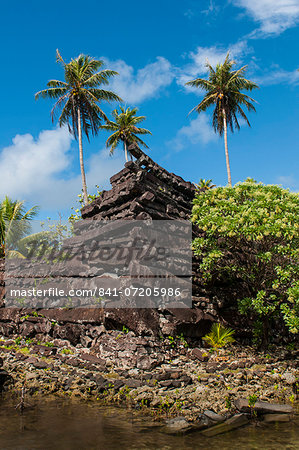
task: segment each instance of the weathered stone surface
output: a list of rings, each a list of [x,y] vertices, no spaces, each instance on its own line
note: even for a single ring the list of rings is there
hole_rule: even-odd
[[[210,419],[216,422],[223,422],[225,419],[225,417],[210,410],[205,410],[203,414]]]
[[[34,324],[28,321],[24,321],[26,322],[20,324],[20,333],[22,336],[30,338],[35,336],[36,332],[36,329]]]
[[[93,364],[99,365],[101,366],[105,366],[105,360],[102,359],[95,356],[91,354],[86,353],[82,353],[80,356],[81,359],[92,363]]]
[[[290,372],[285,372],[286,373],[282,374],[282,377],[281,378],[286,381],[286,383],[291,385],[295,383],[296,382],[296,378],[294,374]]]
[[[140,380],[131,378],[125,381],[125,385],[129,387],[130,388],[137,388],[142,386],[142,382]]]
[[[178,418],[171,419],[167,421],[166,425],[163,430],[165,433],[169,434],[173,434],[186,433],[186,432],[191,430],[192,429],[192,425],[183,417],[176,417]]]
[[[80,341],[80,336],[83,330],[81,328],[79,324],[68,323],[64,325],[58,325],[54,327],[53,337],[64,339],[69,341],[72,345],[77,345]]]
[[[247,416],[243,414],[237,414],[224,422],[202,431],[201,432],[204,436],[211,437],[228,432],[241,427],[248,424],[249,422]]]
[[[194,348],[191,353],[193,357],[194,357],[199,360],[204,362],[207,361],[208,361],[209,357],[208,353],[205,351],[200,350],[202,349]]]
[[[248,413],[253,410],[260,414],[267,414],[265,413],[272,414],[289,414],[293,412],[293,407],[290,405],[274,404],[266,402],[261,401],[257,401],[253,407],[248,406],[248,399],[241,398],[234,401],[235,406],[240,412],[244,413]]]
[[[195,423],[195,426],[197,431],[206,429],[211,427],[218,423],[208,417],[204,414],[200,414]]]
[[[117,329],[121,330],[123,326],[127,327],[128,329],[133,331],[136,335],[158,335],[160,330],[159,323],[159,315],[157,311],[152,309],[143,308],[133,309],[122,308],[120,309],[105,309],[105,325],[107,329]]]
[[[161,312],[154,309],[117,309],[117,305],[109,309],[96,308],[50,309],[39,309],[39,317],[30,317],[25,322],[20,321],[20,317],[28,315],[28,310],[15,308],[9,309],[0,307],[0,332],[6,336],[19,331],[23,337],[30,337],[47,335],[68,340],[73,346],[80,343],[86,347],[92,347],[92,340],[97,339],[103,331],[96,329],[103,324],[106,330],[120,329],[124,326],[138,335],[152,335],[157,336],[163,334],[176,336],[182,333],[187,337],[200,337],[209,331],[211,323],[216,319],[215,309],[209,308],[206,312],[206,307],[209,300],[205,299],[205,307],[198,306],[184,311],[177,309],[166,311],[167,320]],[[145,219],[149,218],[161,220],[170,219],[189,219],[195,187],[192,183],[184,181],[181,177],[167,171],[157,164],[142,152],[138,147],[134,145],[130,147],[130,152],[136,156],[137,161],[125,163],[125,168],[111,178],[112,189],[105,191],[90,204],[82,209],[82,219]],[[195,281],[194,293],[195,291],[194,304],[201,299],[197,296],[200,289]],[[73,242],[79,244],[78,235],[65,241],[66,246]],[[1,286],[1,272],[5,262],[0,262],[0,288]],[[92,230],[88,236],[84,235],[84,239],[93,239]],[[73,261],[74,269],[78,270],[79,261]],[[90,330],[90,325],[94,325],[94,329]],[[75,226],[80,228],[80,221]],[[37,275],[33,270],[31,276]]]
[[[38,345],[34,345],[33,350],[34,353],[38,353],[44,356],[47,356],[56,354],[57,350],[58,349],[54,347],[50,347],[42,345],[36,344]]]
[[[48,365],[45,361],[39,360],[41,361],[37,361],[33,363],[34,367],[37,369],[45,369],[49,366]]]
[[[26,363],[29,364],[34,364],[39,360],[35,357],[30,357],[26,359]]]
[[[144,356],[144,357],[137,358],[137,368],[145,370],[150,370],[157,366],[159,363],[160,362],[155,359],[153,359],[148,356]]]
[[[124,169],[109,179],[113,188],[109,191],[103,191],[100,197],[90,204],[82,209],[82,217],[87,218],[92,217],[109,219],[114,218],[141,218],[140,215],[157,219],[189,218],[191,203],[195,190],[195,186],[191,183],[185,181],[180,177],[168,172],[152,160],[146,155],[135,145],[130,145],[130,152],[135,154],[137,158],[136,162],[127,162]],[[156,189],[158,185],[161,189]]]
[[[263,422],[267,423],[284,422],[289,422],[292,418],[292,416],[288,414],[265,414],[263,417]]]

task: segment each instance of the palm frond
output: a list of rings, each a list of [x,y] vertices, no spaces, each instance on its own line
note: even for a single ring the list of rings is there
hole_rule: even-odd
[[[106,124],[103,125],[99,128],[109,131],[113,131],[113,134],[107,139],[106,144],[107,147],[111,147],[110,153],[112,154],[121,141],[125,144],[129,145],[135,142],[147,148],[148,148],[147,144],[143,141],[137,136],[138,134],[143,135],[147,134],[151,134],[151,132],[144,128],[137,127],[136,125],[147,118],[144,116],[135,116],[139,109],[135,108],[125,108],[121,105],[118,111],[118,109],[111,111],[115,121],[107,120]]]
[[[66,88],[57,87],[54,87],[46,89],[40,91],[35,94],[35,98],[36,100],[41,97],[47,99],[45,98],[55,99],[65,95],[66,89]]]
[[[249,80],[244,77],[247,67],[246,65],[237,70],[233,70],[233,66],[235,65],[235,61],[231,60],[228,53],[223,64],[217,64],[215,69],[207,62],[207,66],[209,70],[208,79],[198,78],[194,80],[187,82],[186,85],[203,89],[206,93],[200,103],[191,110],[200,113],[206,111],[210,106],[214,106],[212,121],[213,127],[216,132],[222,135],[224,131],[224,116],[226,119],[227,125],[233,133],[235,128],[239,129],[238,114],[246,121],[249,126],[249,122],[241,106],[244,105],[250,111],[255,111],[254,103],[256,101],[241,91],[249,91],[258,88],[257,84]]]

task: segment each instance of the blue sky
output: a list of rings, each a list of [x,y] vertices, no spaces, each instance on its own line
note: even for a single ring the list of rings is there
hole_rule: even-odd
[[[257,102],[257,113],[249,113],[252,128],[242,126],[240,131],[228,136],[233,184],[249,176],[265,183],[278,183],[293,190],[299,190],[298,173],[299,72],[298,45],[299,0],[176,0],[113,2],[89,1],[87,6],[77,0],[61,2],[53,1],[48,5],[40,1],[30,0],[26,3],[19,1],[2,5],[1,41],[2,45],[1,95],[0,186],[0,199],[6,194],[15,199],[26,200],[28,206],[39,204],[42,216],[56,219],[59,211],[67,218],[81,188],[77,145],[65,129],[59,129],[50,122],[51,101],[34,101],[34,92],[44,88],[49,78],[63,79],[63,69],[55,62],[55,52],[58,47],[66,61],[82,53],[106,60],[106,67],[120,72],[109,86],[125,100],[127,106],[138,106],[140,114],[147,116],[144,126],[152,131],[152,136],[146,137],[151,157],[170,171],[180,175],[187,180],[197,182],[201,178],[212,178],[215,184],[224,186],[227,182],[223,141],[211,129],[211,111],[199,116],[195,112],[188,116],[189,111],[200,101],[201,92],[184,86],[185,81],[206,76],[205,62],[207,58],[212,65],[222,61],[228,50],[237,63],[237,67],[248,63],[247,77],[259,84],[260,89],[252,93]],[[104,145],[108,136],[104,132],[84,145],[88,187],[92,194],[97,183],[102,188],[109,188],[109,177],[123,167],[124,156],[121,148],[111,158]],[[102,105],[107,114],[117,105]]]

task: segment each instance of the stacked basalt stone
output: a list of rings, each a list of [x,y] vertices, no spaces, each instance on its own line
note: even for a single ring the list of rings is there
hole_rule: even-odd
[[[82,209],[82,218],[105,219],[150,219],[158,220],[189,219],[191,213],[192,201],[195,191],[195,187],[192,183],[184,181],[181,177],[167,171],[142,152],[137,146],[131,145],[129,148],[130,153],[137,158],[136,161],[127,162],[124,169],[110,178],[112,189],[104,192],[90,204],[86,206]]]
[[[167,171],[142,152],[138,146],[132,145],[128,150],[135,160],[126,163],[125,168],[110,178],[112,188],[108,191],[103,191],[99,197],[82,209],[82,219],[93,220],[145,220],[149,219],[158,220],[190,220],[192,205],[196,187],[191,183],[184,181],[181,177]],[[213,304],[205,295],[199,278],[193,272],[192,302],[193,308],[170,308],[162,310],[147,308],[114,308],[105,307],[105,313],[98,323],[104,323],[106,328],[120,328],[122,324],[137,333],[174,335],[182,333],[186,336],[195,337],[203,336],[209,329],[212,322],[219,319]],[[66,246],[73,240],[80,242],[80,234],[64,242]],[[88,225],[81,236],[84,241],[88,238]],[[79,230],[81,226],[79,221],[74,228]],[[1,281],[1,266],[0,269],[0,292],[2,288]],[[53,315],[58,314],[60,310],[53,310]],[[86,310],[82,304],[81,314]],[[193,268],[198,264],[194,260]],[[101,276],[99,272],[94,275]],[[87,272],[84,276],[88,278]],[[78,276],[78,283],[81,282]]]
[[[136,160],[125,163],[125,168],[110,178],[111,190],[102,192],[100,196],[91,203],[83,208],[81,212],[83,219],[105,220],[126,219],[144,220],[148,219],[159,220],[190,220],[192,204],[196,188],[191,182],[187,182],[179,176],[169,172],[160,166],[149,157],[143,153],[137,145],[133,144],[128,149],[130,153]],[[193,315],[189,322],[186,316],[182,321],[186,326],[195,325],[189,329],[192,334],[198,334],[194,331],[199,323],[213,321],[217,318],[216,306],[206,296],[200,279],[196,273],[199,263],[194,257],[193,264],[192,303],[196,310],[182,311],[172,309],[168,318],[172,322],[171,315],[184,316]],[[169,332],[173,328],[171,324]],[[199,336],[202,331],[198,330]],[[172,321],[176,322],[174,316]]]

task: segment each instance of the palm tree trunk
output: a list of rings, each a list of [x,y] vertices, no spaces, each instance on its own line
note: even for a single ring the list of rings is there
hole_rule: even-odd
[[[229,157],[228,151],[227,134],[227,126],[226,113],[224,107],[223,109],[223,116],[224,134],[225,152],[226,162],[228,179],[228,183],[230,187],[232,186],[231,175]]]
[[[86,180],[85,172],[84,168],[83,151],[82,137],[81,120],[81,112],[79,106],[78,108],[78,131],[79,151],[80,165],[82,181],[83,197],[84,205],[85,207],[88,203],[88,198]]]
[[[127,145],[126,141],[124,139],[124,144],[125,156],[126,162],[128,162],[128,158]]]

